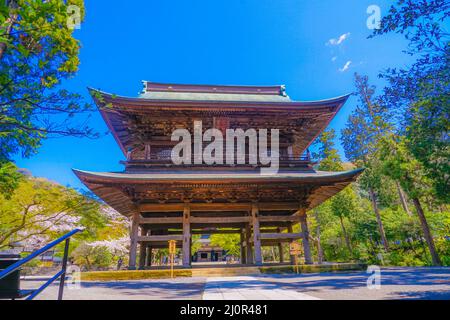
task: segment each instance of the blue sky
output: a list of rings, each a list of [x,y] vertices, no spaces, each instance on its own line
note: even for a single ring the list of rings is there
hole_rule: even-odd
[[[406,65],[409,57],[401,52],[407,46],[402,37],[394,34],[372,39],[366,39],[371,32],[366,25],[368,6],[374,4],[379,6],[383,15],[394,1],[369,0],[332,0],[309,1],[280,0],[276,1],[256,0],[149,1],[137,0],[122,2],[99,0],[86,0],[86,18],[80,29],[75,34],[82,44],[79,73],[63,85],[69,89],[81,93],[90,101],[86,88],[90,86],[121,95],[136,96],[142,88],[141,80],[180,83],[260,85],[285,84],[289,96],[295,100],[313,100],[330,98],[354,91],[353,72],[369,75],[374,84],[383,85],[377,77],[380,71],[388,67]],[[71,168],[98,171],[119,171],[123,169],[119,162],[124,157],[110,134],[97,140],[65,138],[46,140],[38,154],[29,159],[15,158],[18,166],[28,169],[35,175],[78,188],[83,186],[72,173]],[[353,96],[330,125],[338,132],[344,127],[347,117],[356,104],[356,100]],[[103,134],[107,129],[99,114],[95,114],[90,124]]]

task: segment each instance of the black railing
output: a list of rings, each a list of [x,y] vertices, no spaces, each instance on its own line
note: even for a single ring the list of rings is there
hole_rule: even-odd
[[[74,230],[64,235],[48,244],[42,248],[32,253],[26,257],[8,267],[0,272],[0,280],[4,278],[14,272],[20,269],[23,265],[27,263],[33,259],[46,252],[60,243],[65,241],[65,245],[63,257],[61,270],[40,287],[38,289],[32,290],[26,300],[32,300],[52,283],[59,278],[60,280],[59,285],[58,296],[58,300],[62,300],[63,295],[67,264],[68,258],[68,254],[70,241],[70,237],[77,233],[83,231],[79,229],[74,229]]]
[[[170,155],[158,155],[152,154],[149,158],[145,159],[129,159],[125,161],[121,161],[121,163],[126,165],[127,167],[142,166],[163,165],[168,166],[175,166],[172,161]],[[284,155],[280,155],[278,159],[280,166],[301,165],[308,165],[311,161],[309,154],[298,157]],[[246,154],[244,155],[245,163],[243,164],[238,164],[236,158],[232,166],[247,166],[251,165],[249,162],[250,155]],[[195,164],[194,157],[193,155],[191,158],[191,164],[188,166],[202,166],[206,165],[203,159],[201,164]],[[212,166],[231,166],[226,163],[225,153],[224,155],[224,164],[219,165],[215,164]],[[261,166],[258,162],[256,165]]]

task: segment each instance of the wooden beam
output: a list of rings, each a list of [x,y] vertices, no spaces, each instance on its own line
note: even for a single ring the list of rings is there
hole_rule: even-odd
[[[192,230],[191,234],[239,234],[240,232],[240,230],[239,229],[235,229],[233,230]]]
[[[260,238],[263,239],[298,239],[302,238],[303,234],[301,233],[261,233]]]
[[[260,216],[259,218],[260,222],[299,222],[301,218],[299,218],[301,217],[296,215],[294,216]]]
[[[275,202],[270,202],[272,203],[258,203],[259,212],[260,211],[278,211],[293,210],[297,210],[298,208],[298,203],[294,202],[283,202],[279,203]]]
[[[247,216],[240,216],[236,217],[191,217],[191,223],[209,223],[213,224],[222,223],[246,223],[250,222],[251,218]]]
[[[251,211],[252,203],[196,203],[194,204],[190,204],[191,212],[196,211],[202,211],[200,212],[209,211]],[[156,204],[152,203],[142,203],[137,206],[141,212],[183,212],[184,208],[184,204],[182,203]],[[298,203],[292,202],[287,202],[281,203],[271,202],[269,203],[260,203],[259,205],[260,211],[275,211],[294,210],[298,210]]]
[[[137,237],[137,241],[140,242],[163,242],[171,240],[175,240],[179,241],[183,240],[183,236],[181,235],[153,235],[149,236],[141,236]],[[168,243],[167,246],[168,248]]]
[[[192,230],[191,228],[191,235],[196,234],[238,234],[240,233],[240,229],[228,230]],[[167,234],[177,234],[181,235],[182,234],[182,230],[172,230],[167,232],[169,233]]]
[[[291,239],[262,239],[261,242],[261,246],[278,246],[280,243],[285,244],[289,243],[293,240]]]
[[[140,220],[140,224],[173,224],[177,223],[181,224],[184,222],[183,221],[182,217],[153,217],[149,218],[141,218]]]

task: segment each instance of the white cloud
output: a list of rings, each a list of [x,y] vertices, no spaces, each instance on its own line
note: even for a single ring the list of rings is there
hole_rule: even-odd
[[[353,61],[348,60],[350,61],[347,61],[345,65],[343,67],[339,69],[340,72],[344,72],[348,70],[352,62]]]
[[[331,59],[332,62],[335,62],[336,61],[338,57],[337,56],[333,56]]]
[[[327,45],[339,45],[345,41],[345,40],[349,38],[350,34],[350,32],[343,34],[336,39],[334,38],[330,39],[327,43]]]

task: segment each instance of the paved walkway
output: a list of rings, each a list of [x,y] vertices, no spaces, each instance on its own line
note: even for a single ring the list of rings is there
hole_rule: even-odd
[[[367,280],[370,275],[365,272],[355,272],[312,274],[262,275],[226,277],[202,277],[125,281],[101,282],[83,282],[78,289],[66,289],[64,293],[64,299],[71,300],[93,300],[102,299],[106,300],[115,299],[119,300],[132,299],[175,299],[179,300],[198,299],[204,299],[208,300],[223,299],[228,300],[232,299],[243,300],[253,299],[272,300],[281,299],[292,300],[325,299],[441,299],[450,300],[450,268],[382,268],[381,273],[381,289],[371,289],[367,287]],[[56,300],[58,285],[54,284],[39,295],[36,299]],[[46,280],[36,278],[21,282],[21,289],[36,288]]]
[[[198,300],[202,298],[202,294],[204,290],[205,278],[176,278],[174,279],[157,279],[141,280],[119,281],[86,281],[81,283],[80,287],[66,287],[64,291],[64,299],[67,300],[190,300],[194,299]],[[58,283],[55,283],[38,295],[35,300],[56,300],[58,293]],[[33,289],[38,287],[46,281],[43,279],[32,279],[21,282],[21,289]]]
[[[242,276],[238,277],[217,277],[207,278],[202,300],[317,300],[318,298],[289,289],[280,289],[277,284],[267,282],[260,278],[249,276]]]

